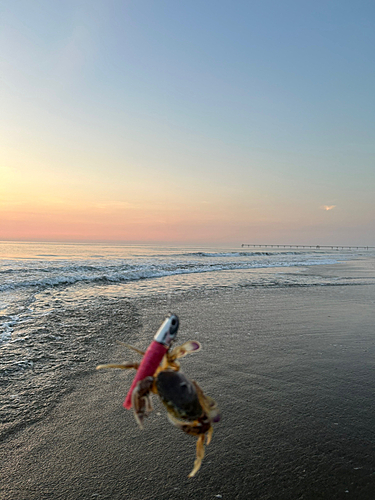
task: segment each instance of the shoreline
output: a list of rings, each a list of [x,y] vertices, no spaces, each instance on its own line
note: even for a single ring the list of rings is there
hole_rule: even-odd
[[[113,321],[107,332],[108,341],[99,360],[100,344],[89,354],[87,371],[44,418],[11,436],[2,445],[1,498],[5,500],[81,499],[211,499],[216,497],[226,499],[372,499],[375,488],[374,460],[375,442],[373,431],[375,423],[373,395],[375,390],[374,371],[375,365],[374,318],[375,287],[371,285],[266,289],[258,288],[220,291],[196,298],[177,296],[172,299],[173,310],[180,316],[179,344],[194,338],[202,343],[202,351],[181,360],[182,369],[188,377],[196,379],[206,393],[216,400],[222,412],[222,421],[217,424],[200,471],[194,479],[187,479],[195,458],[195,439],[174,428],[167,420],[164,409],[154,397],[155,410],[145,423],[144,432],[138,429],[132,414],[121,407],[133,374],[120,371],[95,372],[95,366],[100,363],[130,359],[129,352],[114,343],[116,338],[145,348],[162,318],[166,300],[142,300],[128,316],[129,336],[119,335],[124,326]],[[339,265],[322,267],[326,273],[339,272]],[[137,323],[137,336],[132,330]]]

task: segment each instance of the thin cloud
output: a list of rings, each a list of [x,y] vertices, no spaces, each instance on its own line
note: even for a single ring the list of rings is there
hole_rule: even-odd
[[[322,209],[328,211],[333,209],[337,206],[335,205],[324,205],[320,207]]]

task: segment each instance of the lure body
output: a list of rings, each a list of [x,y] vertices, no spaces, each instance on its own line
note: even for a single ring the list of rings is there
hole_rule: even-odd
[[[138,382],[148,376],[153,376],[155,372],[176,336],[179,324],[179,320],[177,315],[172,314],[165,319],[165,320],[154,337],[153,340],[147,349],[138,368],[130,389],[123,404],[126,409],[131,409],[132,405],[132,394]]]
[[[133,392],[138,382],[148,376],[152,376],[155,372],[162,359],[167,352],[168,348],[161,344],[153,340],[149,346],[146,351],[139,367],[134,378],[123,405],[127,409],[131,409],[132,405],[131,398]]]

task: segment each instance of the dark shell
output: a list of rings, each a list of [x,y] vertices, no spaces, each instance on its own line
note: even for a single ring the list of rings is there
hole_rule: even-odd
[[[167,409],[177,418],[185,420],[194,420],[198,418],[202,415],[203,411],[199,401],[197,393],[193,383],[180,372],[176,372],[171,370],[166,370],[159,373],[156,380],[156,386],[160,397]]]

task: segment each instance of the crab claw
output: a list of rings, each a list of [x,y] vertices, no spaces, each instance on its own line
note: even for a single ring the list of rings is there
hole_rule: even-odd
[[[170,354],[168,358],[172,361],[181,358],[187,355],[188,354],[199,351],[201,348],[201,344],[197,341],[189,341],[180,346],[175,347]]]
[[[131,400],[135,419],[139,425],[140,429],[143,429],[143,419],[148,416],[153,409],[151,399],[150,391],[153,385],[154,379],[150,376],[138,382],[134,390],[133,389]]]

